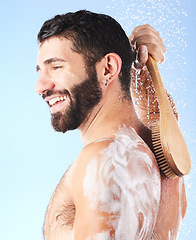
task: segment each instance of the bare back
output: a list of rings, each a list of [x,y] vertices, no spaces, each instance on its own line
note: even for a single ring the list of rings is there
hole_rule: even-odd
[[[78,240],[82,239],[102,239],[106,240],[115,239],[115,240],[122,239],[126,240],[131,239],[176,239],[179,231],[179,227],[186,210],[186,198],[183,179],[170,180],[164,176],[160,177],[156,162],[150,150],[144,142],[138,137],[136,133],[124,129],[123,134],[119,134],[117,139],[105,139],[101,141],[85,147],[78,158],[63,176],[52,197],[48,207],[45,220],[44,231],[45,239],[49,240],[74,239]],[[99,152],[99,156],[94,156],[94,152]]]

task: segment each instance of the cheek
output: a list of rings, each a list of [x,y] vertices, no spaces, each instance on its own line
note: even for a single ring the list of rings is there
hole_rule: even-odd
[[[76,80],[76,77],[74,75],[67,71],[60,71],[58,70],[54,73],[52,73],[52,77],[56,87],[56,89],[60,90],[64,89],[68,89],[67,90],[71,88],[74,84]]]
[[[85,74],[81,71],[82,72],[77,71],[79,72],[72,71],[69,69],[67,69],[55,74],[54,78],[55,84],[61,88],[69,90],[73,88],[73,86],[77,85],[81,83],[87,78],[87,74]]]

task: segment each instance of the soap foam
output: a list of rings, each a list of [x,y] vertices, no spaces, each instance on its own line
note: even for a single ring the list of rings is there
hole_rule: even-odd
[[[110,232],[108,231],[103,231],[103,232],[95,234],[92,238],[92,236],[90,236],[85,240],[111,240],[110,236]]]
[[[87,167],[85,177],[83,183],[83,187],[84,195],[88,198],[93,209],[97,210],[118,216],[116,219],[111,219],[110,224],[115,229],[115,240],[148,239],[151,235],[154,225],[153,219],[156,219],[160,197],[160,179],[159,172],[156,165],[152,162],[153,156],[149,149],[136,134],[134,130],[123,127],[118,132],[115,139],[102,153],[102,158],[100,162],[96,159],[92,159]]]

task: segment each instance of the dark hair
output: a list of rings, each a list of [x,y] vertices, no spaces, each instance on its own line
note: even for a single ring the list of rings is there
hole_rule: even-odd
[[[135,57],[130,45],[128,38],[119,23],[114,19],[108,15],[92,13],[93,12],[83,10],[73,13],[69,13],[61,15],[57,15],[53,18],[45,22],[41,28],[40,32],[38,34],[38,41],[41,43],[47,39],[53,36],[64,37],[72,41],[74,46],[73,51],[82,54],[88,66],[94,66],[96,62],[100,61],[105,55],[112,52],[117,54],[121,57],[122,63],[122,67],[119,76],[122,88],[126,93],[130,93],[130,72],[132,63]]]

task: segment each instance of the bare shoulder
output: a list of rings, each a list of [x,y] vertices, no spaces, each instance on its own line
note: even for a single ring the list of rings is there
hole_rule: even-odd
[[[105,234],[116,239],[129,239],[130,236],[139,236],[139,239],[150,238],[152,233],[159,207],[160,193],[160,177],[158,168],[153,155],[150,150],[134,131],[126,128],[121,128],[114,139],[107,139],[96,142],[89,145],[84,148],[78,158],[76,167],[74,172],[75,180],[73,180],[74,200],[78,213],[75,224],[76,229],[85,228],[85,236],[95,236],[92,234],[101,234],[99,231],[100,228],[105,229]],[[85,225],[81,225],[81,220],[83,223],[85,219]],[[94,228],[96,222],[97,229]]]
[[[86,169],[92,159],[96,159],[98,161],[101,157],[102,153],[109,145],[113,140],[111,139],[103,139],[103,140],[86,145],[81,151],[77,158],[70,167],[65,175],[66,175],[66,182],[70,189],[71,193],[72,194],[77,198],[76,194],[80,194],[79,188],[83,187],[82,186],[81,184],[86,172]]]
[[[86,172],[90,167],[91,165],[101,170],[106,166],[104,164],[114,166],[106,170],[117,170],[117,166],[124,166],[126,170],[130,174],[134,177],[139,176],[145,176],[155,180],[155,181],[160,183],[160,175],[157,163],[153,154],[149,148],[144,142],[136,133],[133,129],[130,129],[123,127],[116,134],[116,138],[107,139],[103,139],[85,146],[79,155],[75,162],[75,170],[73,173],[73,180],[76,175],[78,180],[84,179]],[[140,184],[143,179],[140,179]],[[146,173],[143,175],[144,171]]]

